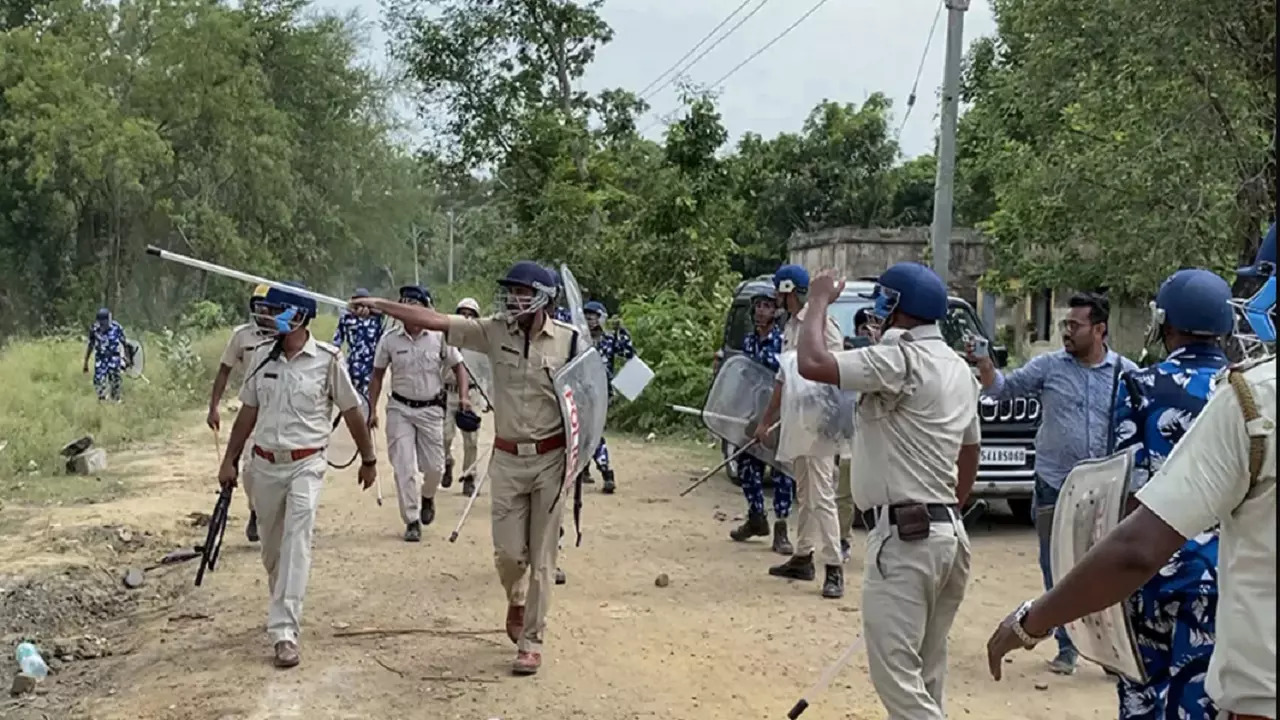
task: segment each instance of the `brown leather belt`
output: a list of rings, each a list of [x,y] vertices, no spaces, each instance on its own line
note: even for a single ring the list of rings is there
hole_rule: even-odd
[[[519,443],[499,437],[495,437],[493,443],[494,448],[509,454],[519,456],[531,456],[542,455],[565,447],[565,435],[562,433],[554,436],[535,441]]]
[[[299,461],[323,451],[323,448],[313,448],[289,450],[273,451],[267,450],[255,444],[252,449],[253,454],[274,464],[276,463],[295,462]]]

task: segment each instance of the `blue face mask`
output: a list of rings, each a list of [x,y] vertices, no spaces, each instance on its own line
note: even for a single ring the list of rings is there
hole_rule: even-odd
[[[1276,343],[1276,330],[1272,314],[1276,304],[1276,278],[1273,274],[1267,280],[1260,290],[1243,305],[1243,313],[1245,318],[1260,342]]]
[[[292,320],[297,316],[298,312],[296,308],[289,307],[279,314],[274,316],[275,328],[281,334],[287,334],[293,331]]]

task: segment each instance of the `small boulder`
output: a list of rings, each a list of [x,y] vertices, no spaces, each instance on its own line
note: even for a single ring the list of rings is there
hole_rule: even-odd
[[[668,574],[664,573],[660,573],[655,579],[655,586],[662,588],[669,586],[670,582]]]
[[[35,690],[37,683],[37,679],[20,672],[14,676],[10,690],[10,694],[14,696],[18,696],[30,693]]]
[[[104,449],[98,448],[92,448],[75,456],[68,463],[68,471],[80,475],[93,475],[101,473],[107,469],[107,455]]]

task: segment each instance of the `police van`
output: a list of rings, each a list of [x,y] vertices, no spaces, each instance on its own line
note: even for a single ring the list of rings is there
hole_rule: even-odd
[[[1018,398],[999,402],[983,398],[979,406],[982,436],[980,469],[969,499],[1005,500],[1015,516],[1030,521],[1034,483],[1034,439],[1040,422],[1041,404],[1036,398]],[[715,369],[725,358],[741,353],[744,337],[754,329],[750,298],[773,290],[771,275],[764,275],[739,283],[725,320],[722,347],[715,354]],[[973,335],[993,339],[972,307],[961,298],[949,297],[949,315],[940,325],[945,338],[957,352],[964,354],[966,336]],[[871,301],[861,295],[870,295],[876,285],[873,279],[848,281],[840,298],[829,306],[829,314],[837,323],[849,347],[855,335],[854,317],[858,310],[871,307]],[[993,344],[990,352],[997,367],[1005,367],[1008,357],[1007,349]],[[736,461],[726,465],[726,473],[735,484],[739,483]],[[727,458],[736,448],[722,442],[722,452]],[[841,472],[851,472],[848,459],[842,457]]]

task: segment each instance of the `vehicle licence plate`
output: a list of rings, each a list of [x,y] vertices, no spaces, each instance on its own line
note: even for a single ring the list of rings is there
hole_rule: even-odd
[[[980,453],[980,465],[1008,466],[1020,466],[1026,464],[1026,449],[1021,447],[982,447]]]

